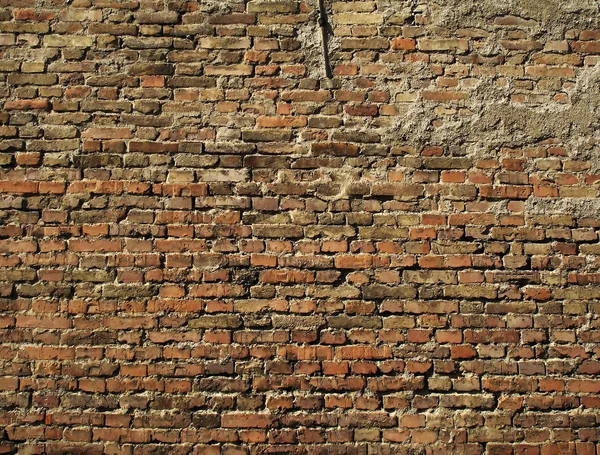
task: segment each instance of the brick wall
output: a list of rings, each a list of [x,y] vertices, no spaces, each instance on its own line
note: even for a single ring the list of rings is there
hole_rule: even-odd
[[[600,242],[599,158],[600,28],[597,2],[591,0],[497,1],[337,1],[328,5],[333,35],[328,39],[334,79],[325,78],[316,0],[202,0],[0,0],[0,454],[347,454],[592,455],[600,453]]]

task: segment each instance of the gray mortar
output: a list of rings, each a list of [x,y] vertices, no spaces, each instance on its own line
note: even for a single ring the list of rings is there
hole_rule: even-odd
[[[599,22],[600,4],[594,0],[505,0],[486,2],[475,0],[441,0],[437,2],[426,2],[431,19],[434,24],[452,29],[471,27],[478,27],[483,23],[489,23],[494,17],[506,15],[510,15],[537,22],[530,29],[533,35],[544,33],[547,39],[561,39],[566,30],[577,27],[582,28],[590,28]]]
[[[600,199],[594,198],[562,198],[558,199],[550,198],[546,198],[530,197],[526,202],[526,213],[533,215],[571,215],[577,218],[596,217],[600,216]]]

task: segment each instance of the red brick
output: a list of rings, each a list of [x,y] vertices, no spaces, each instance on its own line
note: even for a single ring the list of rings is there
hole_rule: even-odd
[[[221,423],[224,428],[268,428],[272,421],[271,415],[265,414],[258,414],[254,413],[250,414],[242,413],[229,413],[227,414],[223,414],[221,418]]]
[[[416,49],[416,42],[414,39],[410,38],[397,38],[392,40],[391,45],[392,45],[392,49],[397,50],[412,50]]]
[[[48,109],[50,105],[48,100],[44,99],[33,99],[29,100],[9,100],[4,103],[4,110],[44,110]]]
[[[0,452],[115,454],[406,453],[486,455],[597,455],[600,355],[597,313],[600,299],[597,141],[590,115],[581,115],[597,98],[591,69],[600,62],[600,29],[594,2],[571,2],[572,15],[546,5],[503,5],[502,13],[487,0],[472,8],[402,2],[326,1],[332,80],[327,77],[318,24],[318,2],[290,0],[215,2],[108,0],[71,3],[4,0],[0,9],[0,71],[3,84],[0,119]]]

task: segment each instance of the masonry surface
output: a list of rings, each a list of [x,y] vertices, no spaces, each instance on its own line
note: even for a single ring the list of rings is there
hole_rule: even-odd
[[[327,2],[332,80],[325,73],[317,0],[169,0],[0,0],[0,454],[239,454],[600,455],[600,148],[600,15],[597,1],[389,0]]]

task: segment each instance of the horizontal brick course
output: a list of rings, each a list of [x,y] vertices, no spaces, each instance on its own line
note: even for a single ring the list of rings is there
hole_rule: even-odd
[[[0,13],[0,453],[97,454],[341,454],[600,455],[600,302],[600,153],[598,145],[600,22],[594,2],[424,2],[326,0],[332,79],[326,77],[316,0],[259,0],[182,2],[3,0]]]

